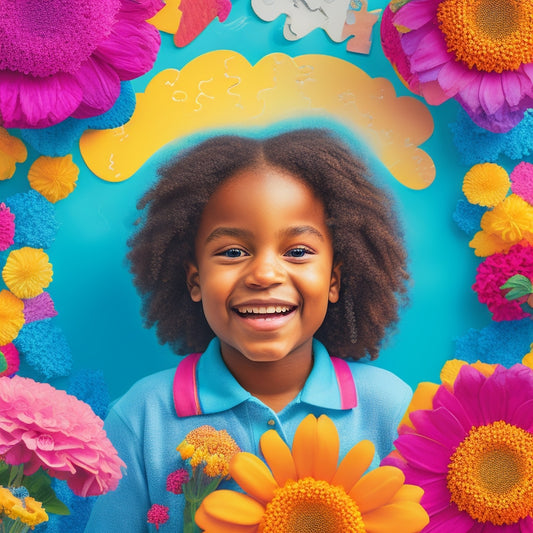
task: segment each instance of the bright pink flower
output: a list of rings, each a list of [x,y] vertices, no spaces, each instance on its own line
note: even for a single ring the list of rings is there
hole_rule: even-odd
[[[533,164],[526,162],[520,162],[513,170],[510,175],[512,192],[517,195],[530,204],[533,205]]]
[[[5,203],[0,203],[0,251],[4,251],[12,245],[14,244],[15,222],[14,224],[15,215],[10,211],[9,207],[6,207]]]
[[[75,494],[82,496],[99,495],[116,488],[121,475],[121,467],[125,466],[107,437],[101,419],[95,415],[90,406],[64,391],[56,389],[46,383],[40,383],[28,378],[16,376],[12,378],[0,377],[0,455],[4,456],[6,463],[14,465],[25,464],[24,473],[31,476],[40,466],[52,476],[66,481]]]
[[[159,30],[145,21],[165,5],[162,0],[50,0],[41,2],[30,0],[1,0],[0,5],[0,115],[2,125],[7,128],[44,128],[58,123],[70,116],[81,119],[99,115],[110,109],[119,95],[122,80],[132,80],[152,69],[160,44]]]
[[[155,525],[158,531],[160,525],[165,523],[169,520],[168,507],[160,504],[153,504],[147,513],[147,522]]]
[[[167,491],[171,492],[175,494],[183,494],[183,485],[189,481],[189,472],[185,469],[181,468],[173,472],[168,475],[167,480],[166,487]]]
[[[466,2],[459,0],[410,0],[399,8],[390,16],[383,18],[382,36],[396,30],[399,35],[401,46],[384,46],[384,52],[412,91],[423,96],[430,104],[437,105],[451,98],[456,99],[476,124],[488,130],[499,133],[508,131],[521,121],[527,108],[533,107],[533,63],[529,36],[532,30],[532,6],[519,0],[510,0],[500,7],[492,4],[481,5],[479,1]],[[499,18],[503,25],[493,25],[490,16]],[[513,31],[517,41],[508,38]],[[401,65],[408,65],[408,75]],[[505,14],[493,9],[506,9]],[[488,31],[492,26],[495,31]]]
[[[19,353],[17,349],[13,343],[9,343],[0,347],[0,364],[2,357],[5,364],[5,369],[2,371],[0,371],[0,376],[10,376],[14,374],[19,370],[20,360]]]
[[[533,280],[533,247],[516,244],[511,247],[507,253],[496,253],[487,257],[477,268],[476,280],[472,287],[477,293],[479,301],[486,304],[488,308],[493,314],[492,318],[496,321],[517,320],[531,316],[521,309],[520,305],[524,299],[512,300],[507,300],[504,295],[509,291],[500,289],[510,277],[519,274]]]

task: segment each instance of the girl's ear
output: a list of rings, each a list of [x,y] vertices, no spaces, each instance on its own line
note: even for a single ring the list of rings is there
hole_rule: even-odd
[[[328,299],[330,303],[336,303],[339,299],[340,290],[341,282],[341,263],[335,263],[332,269]]]
[[[199,272],[197,266],[193,263],[188,262],[185,266],[186,274],[186,280],[191,299],[195,302],[199,302],[202,300],[201,291],[199,280]]]

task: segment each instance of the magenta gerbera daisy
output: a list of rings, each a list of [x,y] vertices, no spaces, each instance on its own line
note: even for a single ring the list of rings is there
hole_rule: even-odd
[[[431,518],[426,530],[435,533],[480,533],[501,531],[516,533],[533,531],[533,411],[531,407],[533,400],[533,370],[519,363],[508,369],[498,364],[488,373],[466,364],[460,368],[453,385],[442,384],[431,395],[432,409],[420,409],[410,413],[411,425],[404,424],[399,429],[399,436],[395,443],[397,450],[382,462],[402,468],[408,483],[420,486],[424,491],[421,503]]]
[[[119,95],[122,80],[131,80],[149,71],[153,66],[160,43],[159,31],[146,21],[164,5],[162,0],[51,0],[44,1],[23,0],[3,0],[0,5],[0,124],[7,128],[42,128],[54,125],[70,116],[81,119],[99,115],[111,108]]]
[[[520,0],[411,0],[403,5],[398,2],[391,3],[392,16],[384,18],[382,24],[387,24],[389,29],[381,34],[386,34],[392,25],[400,34],[400,46],[383,48],[392,65],[408,63],[410,89],[423,96],[432,104],[439,104],[450,98],[455,98],[477,125],[494,132],[506,132],[520,122],[526,109],[533,107],[533,3]]]

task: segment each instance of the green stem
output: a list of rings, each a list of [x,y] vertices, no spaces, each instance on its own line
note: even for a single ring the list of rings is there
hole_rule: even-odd
[[[10,474],[8,484],[9,487],[20,487],[22,484],[23,475],[24,471],[24,464],[18,465],[12,465],[10,470]]]

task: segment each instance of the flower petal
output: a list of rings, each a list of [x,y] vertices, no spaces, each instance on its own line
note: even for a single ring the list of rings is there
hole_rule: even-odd
[[[410,414],[414,411],[424,409],[432,409],[433,405],[433,398],[439,386],[436,384],[429,382],[422,382],[417,385],[412,397],[407,411],[399,425],[406,424],[413,427],[413,423],[409,421]]]
[[[219,520],[211,516],[205,511],[205,507],[203,505],[196,511],[195,518],[196,524],[206,533],[257,533],[257,525],[248,526],[236,524],[233,522],[230,523]]]
[[[111,66],[97,58],[91,56],[79,69],[76,74],[77,81],[84,89],[82,101],[72,116],[79,119],[86,118],[101,114],[109,110],[113,106],[119,95],[121,87],[119,78],[112,66]]]
[[[403,485],[405,477],[402,471],[397,468],[390,466],[382,466],[371,471],[360,479],[350,491],[349,494],[357,504],[361,513],[367,513],[387,504]]]
[[[70,74],[60,73],[44,78],[40,78],[9,71],[0,71],[0,113],[2,126],[6,128],[45,128],[60,122],[68,117],[78,106],[82,98],[82,89],[75,79]]]
[[[317,445],[317,420],[315,416],[311,414],[305,417],[299,425],[294,436],[292,448],[292,453],[298,477],[300,479],[307,477],[312,477],[314,473],[314,463],[321,458],[316,457]]]
[[[406,460],[409,463],[415,467],[438,473],[446,473],[451,453],[449,449],[437,442],[420,435],[410,434],[406,434],[400,436],[395,443],[397,448]]]
[[[240,452],[234,456],[230,463],[230,473],[232,477],[246,493],[265,503],[271,500],[274,495],[274,491],[278,486],[270,471],[264,463],[256,456],[247,452]]]
[[[275,479],[279,486],[283,486],[289,480],[297,480],[296,467],[290,449],[275,430],[269,430],[260,437],[260,447],[264,457]]]
[[[438,76],[438,83],[449,97],[453,97],[466,86],[474,82],[478,77],[480,80],[480,76],[477,71],[468,69],[461,63],[454,61],[450,61],[443,66]]]
[[[349,450],[341,462],[334,476],[331,481],[331,485],[342,486],[348,493],[355,484],[369,467],[374,456],[375,448],[372,442],[368,440],[362,440]]]
[[[429,521],[428,515],[420,505],[414,502],[403,502],[387,505],[367,514],[363,514],[363,519],[367,533],[388,533],[392,531],[396,533],[417,533],[427,525]],[[454,529],[448,530],[456,533]]]
[[[113,67],[121,80],[130,80],[138,77],[149,71],[153,67],[161,41],[159,31],[153,26],[147,22],[130,20],[122,18],[117,21],[107,39],[101,43],[95,51],[94,56]]]
[[[424,436],[439,442],[450,449],[454,448],[465,438],[465,430],[456,417],[445,408],[440,407],[434,410],[415,411],[411,414],[411,418],[418,432]]]
[[[205,515],[222,522],[226,522],[230,524],[245,525],[249,526],[256,525],[260,522],[265,510],[262,505],[250,496],[235,491],[221,489],[212,492],[203,500],[202,505],[204,508]]]
[[[485,73],[481,79],[479,94],[481,106],[488,115],[493,115],[504,105],[505,99],[500,74],[496,73]]]
[[[318,480],[322,480],[330,482],[336,472],[338,463],[340,442],[337,430],[335,425],[331,419],[325,415],[321,415],[318,419],[317,424],[317,444],[316,457],[320,459],[315,461],[314,470],[314,478]]]
[[[405,4],[395,13],[393,21],[395,25],[405,27],[411,30],[419,29],[424,25],[432,21],[436,16],[436,4],[435,0],[411,0],[411,2]]]
[[[452,504],[444,510],[431,516],[431,521],[424,531],[424,533],[473,533],[481,530],[473,530],[472,528],[477,524],[483,526],[475,521],[465,512],[460,512],[455,505]]]
[[[404,484],[396,493],[390,500],[391,503],[405,501],[411,501],[420,502],[421,499],[424,493],[424,489],[416,485]]]

